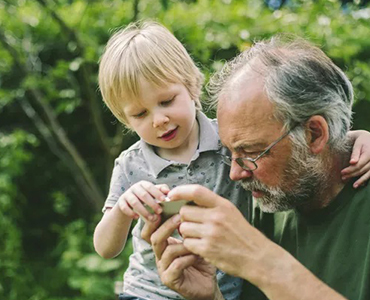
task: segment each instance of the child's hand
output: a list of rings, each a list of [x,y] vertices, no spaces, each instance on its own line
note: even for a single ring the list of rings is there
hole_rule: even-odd
[[[348,134],[351,138],[355,139],[353,148],[350,160],[350,166],[346,168],[341,171],[342,180],[350,179],[348,178],[361,176],[353,185],[354,189],[365,183],[370,177],[370,133],[366,131],[362,130],[357,131],[352,131]]]
[[[164,201],[166,196],[169,191],[168,186],[164,184],[162,185],[154,185],[147,181],[141,181],[134,184],[119,198],[118,203],[120,210],[126,215],[132,218],[137,219],[139,218],[139,215],[151,221],[155,221],[158,217],[154,214],[152,214],[145,208],[144,204],[145,204],[152,208],[156,214],[160,214],[162,210],[161,206],[155,200]]]

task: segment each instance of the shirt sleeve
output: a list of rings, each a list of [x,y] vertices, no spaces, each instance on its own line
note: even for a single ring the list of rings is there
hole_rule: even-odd
[[[107,197],[102,212],[103,210],[103,214],[107,208],[112,208],[117,202],[119,198],[131,185],[125,173],[125,168],[122,166],[125,162],[125,153],[123,152],[115,161],[113,170],[111,178],[109,192]]]

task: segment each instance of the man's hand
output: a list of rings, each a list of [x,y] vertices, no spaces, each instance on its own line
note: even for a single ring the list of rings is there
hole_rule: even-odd
[[[200,185],[185,185],[174,188],[168,195],[171,200],[184,199],[193,201],[199,206],[185,206],[181,208],[180,213],[182,222],[180,225],[179,230],[184,238],[183,244],[185,248],[200,256],[226,273],[246,279],[262,290],[270,300],[294,300],[298,299],[307,300],[325,299],[329,300],[343,300],[344,298],[322,282],[285,250],[268,239],[260,232],[249,224],[238,210],[232,203]],[[181,276],[177,276],[178,281],[177,286],[181,286]],[[180,269],[184,269],[183,264],[179,263]],[[168,263],[164,263],[164,268],[168,268]],[[182,249],[184,254],[187,252]]]
[[[215,274],[216,269],[197,255],[192,254],[189,250],[185,248],[182,242],[170,237],[173,231],[177,229],[180,223],[180,215],[176,215],[168,220],[151,235],[151,241],[156,258],[158,272],[163,283],[170,288],[184,296],[185,298],[195,300],[205,300],[222,299],[220,296],[221,294],[218,289]],[[146,228],[143,230],[145,239],[154,229],[155,225],[147,223]]]
[[[184,246],[192,252],[204,258],[209,262],[225,272],[232,275],[240,277],[246,276],[245,270],[254,270],[257,272],[260,267],[258,261],[267,246],[276,245],[269,241],[266,237],[248,223],[236,207],[229,201],[221,197],[209,190],[199,185],[188,185],[175,188],[168,195],[171,200],[184,199],[194,201],[198,206],[183,206],[180,212],[182,222],[179,228],[179,230],[184,238]],[[240,262],[248,262],[248,265],[241,266]]]

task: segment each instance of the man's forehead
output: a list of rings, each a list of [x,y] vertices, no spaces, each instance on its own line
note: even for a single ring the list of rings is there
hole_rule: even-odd
[[[232,76],[226,84],[223,90],[224,92],[229,93],[232,91],[238,90],[243,88],[244,87],[257,82],[263,83],[264,81],[264,77],[260,74],[256,72],[248,65],[242,69]]]
[[[282,128],[275,119],[269,118],[264,119],[249,121],[246,119],[240,119],[240,121],[236,121],[235,119],[230,119],[230,122],[224,124],[220,124],[220,137],[222,144],[232,151],[238,152],[242,150],[260,150],[267,147],[280,133]]]
[[[228,84],[228,88],[224,89],[219,99],[219,103],[217,111],[218,117],[222,121],[222,116],[231,114],[240,113],[247,115],[252,114],[252,116],[258,114],[262,116],[266,116],[266,113],[272,112],[272,103],[269,101],[264,89],[264,79],[254,72],[247,72],[249,73],[239,75]]]
[[[249,144],[252,147],[257,147],[265,143],[269,140],[269,136],[274,134],[275,128],[280,127],[274,116],[274,109],[273,104],[269,100],[264,90],[264,83],[261,76],[254,77],[239,77],[239,80],[234,80],[234,87],[231,88],[228,93],[224,93],[220,99],[220,103],[218,110],[219,131],[222,142],[231,150],[240,147],[247,148]]]

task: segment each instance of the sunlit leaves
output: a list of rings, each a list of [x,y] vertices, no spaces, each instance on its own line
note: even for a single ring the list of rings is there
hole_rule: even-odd
[[[91,95],[98,95],[97,82],[98,62],[109,36],[115,31],[127,25],[134,17],[134,1],[109,0],[45,0],[49,9],[42,6],[39,1],[23,0],[0,1],[0,30],[12,52],[0,43],[0,118],[7,118],[8,122],[0,132],[0,240],[7,242],[0,249],[0,299],[12,300],[25,298],[35,300],[76,300],[97,299],[104,300],[113,298],[113,280],[120,280],[127,265],[127,258],[131,250],[130,246],[116,259],[109,261],[102,259],[95,254],[92,244],[92,235],[95,225],[101,217],[100,212],[95,218],[87,213],[86,203],[70,180],[71,174],[63,173],[63,161],[56,157],[45,144],[40,144],[36,137],[37,130],[29,126],[30,121],[20,108],[21,101],[30,101],[42,119],[45,113],[35,99],[29,99],[30,91],[38,91],[42,102],[47,104],[77,147],[97,170],[98,183],[104,186],[109,174],[104,170],[105,159],[95,159],[97,151],[97,134],[92,126],[86,103]],[[157,20],[169,28],[184,45],[208,79],[211,74],[221,68],[224,62],[250,46],[255,39],[266,38],[278,32],[289,32],[308,39],[319,45],[346,73],[352,81],[357,101],[355,119],[362,128],[369,128],[368,114],[370,103],[370,43],[369,8],[362,8],[357,5],[342,7],[339,0],[291,0],[278,10],[268,9],[262,0],[196,0],[138,0],[138,18]],[[21,251],[26,233],[33,238],[37,236],[41,247],[42,261],[30,262],[25,260],[30,255]],[[21,179],[43,187],[32,191],[37,194],[31,197],[23,192],[17,181]],[[111,115],[101,102],[97,107],[109,115],[105,123],[111,132],[122,130],[112,126]],[[26,212],[31,212],[35,224],[30,224],[24,218]],[[66,27],[61,26],[52,16],[52,12],[60,17]],[[29,294],[17,288],[10,290],[14,282],[17,287],[27,286]],[[14,130],[18,124],[30,132]],[[33,168],[41,168],[35,173],[27,167],[32,163]],[[43,147],[38,156],[33,155],[34,150]],[[48,178],[54,178],[53,184],[60,186],[49,186]],[[86,80],[81,80],[83,71],[87,72]],[[86,94],[86,86],[92,87],[92,92]],[[38,234],[29,233],[31,225]],[[36,174],[35,178],[28,178],[28,173]],[[49,216],[53,221],[43,220]],[[52,233],[55,240],[49,240]],[[47,277],[47,284],[42,280]],[[118,135],[117,140],[124,138]]]

